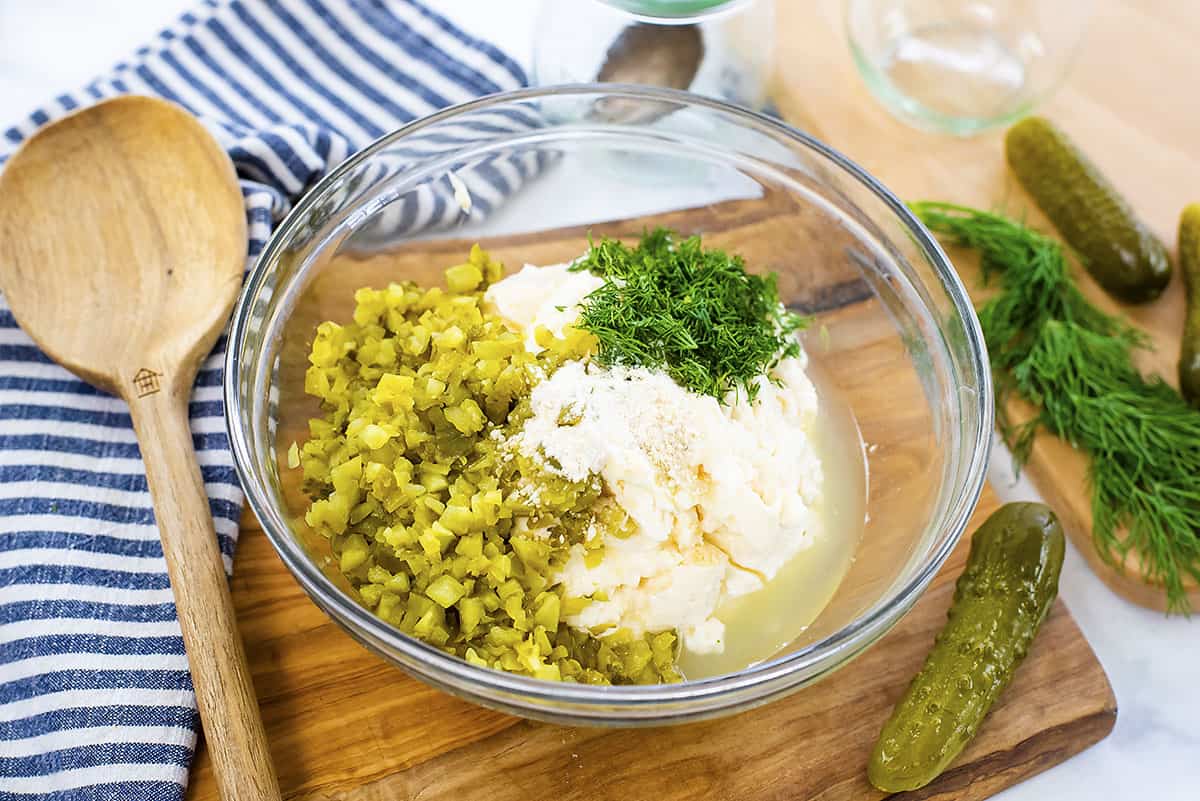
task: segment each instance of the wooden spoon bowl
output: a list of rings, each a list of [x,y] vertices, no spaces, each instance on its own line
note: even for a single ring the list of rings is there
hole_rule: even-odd
[[[84,379],[121,397],[137,399],[142,391],[133,378],[143,368],[157,372],[159,386],[189,392],[196,368],[221,331],[240,287],[246,254],[245,208],[229,158],[196,119],[174,105],[150,97],[120,97],[68,116],[36,133],[10,161],[0,178],[0,245],[2,285],[19,323],[45,353]]]

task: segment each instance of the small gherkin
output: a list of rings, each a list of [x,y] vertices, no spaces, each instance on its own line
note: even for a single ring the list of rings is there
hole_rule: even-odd
[[[1016,177],[1064,238],[1079,255],[1085,267],[1108,293],[1121,300],[1131,303],[1147,302],[1159,296],[1170,281],[1171,267],[1165,247],[1135,215],[1127,202],[1107,180],[1100,171],[1061,130],[1044,118],[1030,117],[1010,127],[1005,139],[1007,160]]]
[[[920,789],[940,775],[974,736],[987,713],[1009,682],[1054,602],[1065,551],[1065,538],[1059,521],[1049,508],[1039,503],[1010,503],[997,510],[973,535],[967,563],[958,580],[948,618],[924,664],[882,730],[868,763],[868,778],[875,787],[888,793]]]
[[[1180,390],[1184,397],[1195,406],[1200,406],[1200,203],[1194,203],[1185,208],[1180,221],[1178,237],[1178,258],[1186,289],[1187,311],[1182,339],[1179,366]]]

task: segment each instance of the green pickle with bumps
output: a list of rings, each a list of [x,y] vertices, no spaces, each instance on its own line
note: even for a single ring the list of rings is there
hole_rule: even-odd
[[[1170,282],[1171,266],[1164,244],[1136,217],[1129,205],[1098,169],[1061,130],[1044,118],[1030,117],[1010,127],[1005,140],[1007,160],[1016,177],[1064,238],[1079,255],[1084,266],[1104,289],[1116,298],[1131,303],[1141,303],[1156,299]]]
[[[1066,545],[1061,525],[1050,508],[1038,503],[1010,503],[997,510],[973,535],[967,563],[958,581],[948,618],[924,664],[884,726],[868,763],[868,778],[875,787],[888,793],[919,789],[938,777],[973,737],[995,700],[1009,683],[1055,600]]]
[[[1194,406],[1200,407],[1200,202],[1186,207],[1181,216],[1178,237],[1178,258],[1186,292],[1186,314],[1181,343],[1181,354],[1179,362],[1180,393]]]
[[[304,389],[321,401],[323,416],[310,420],[309,438],[296,452],[311,504],[305,522],[329,540],[334,559],[365,607],[402,631],[474,664],[548,680],[622,684],[678,681],[676,633],[589,632],[573,629],[563,621],[596,599],[566,597],[553,579],[575,544],[583,547],[590,563],[600,559],[604,534],[628,535],[633,525],[621,508],[603,495],[600,476],[570,482],[505,443],[530,415],[528,396],[533,386],[565,361],[593,353],[594,337],[573,327],[557,338],[544,328],[535,333],[542,351],[531,355],[522,338],[483,305],[483,291],[503,275],[503,267],[476,246],[467,261],[445,270],[447,288],[422,288],[410,282],[358,291],[351,324],[321,323],[312,346]]]

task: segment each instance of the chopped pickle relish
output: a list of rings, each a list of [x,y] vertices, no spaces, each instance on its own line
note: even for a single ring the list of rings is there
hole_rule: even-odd
[[[483,291],[502,277],[503,267],[476,246],[467,261],[446,270],[446,288],[420,288],[411,282],[357,291],[353,323],[324,322],[317,330],[305,382],[306,392],[321,400],[324,416],[310,420],[310,438],[299,449],[298,459],[312,503],[305,521],[328,540],[339,567],[368,609],[402,631],[475,664],[543,679],[620,684],[677,681],[675,632],[667,631],[634,637],[627,631],[596,633],[572,629],[562,620],[598,598],[565,597],[554,579],[575,544],[585,547],[589,561],[601,559],[604,535],[626,536],[634,525],[619,506],[603,494],[599,475],[571,482],[506,444],[530,415],[528,397],[533,386],[564,362],[594,354],[597,342],[591,334],[569,326],[559,338],[543,328],[536,334],[541,351],[530,354],[521,337],[483,306]]]

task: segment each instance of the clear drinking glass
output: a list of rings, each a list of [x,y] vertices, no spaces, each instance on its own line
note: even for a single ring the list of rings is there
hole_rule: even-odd
[[[914,604],[958,542],[982,488],[993,421],[993,397],[984,342],[964,287],[937,242],[896,197],[839,153],[776,120],[699,96],[656,89],[589,85],[499,94],[440,112],[387,135],[346,161],[306,194],[273,235],[247,280],[230,329],[225,388],[228,427],[236,466],[250,505],[282,560],[313,600],[356,639],[394,664],[438,688],[514,714],[574,724],[639,725],[674,723],[749,709],[819,680],[874,643]],[[742,254],[752,269],[777,271],[781,296],[790,307],[816,318],[803,337],[812,365],[856,420],[867,447],[866,526],[854,561],[825,608],[803,633],[771,658],[736,672],[669,685],[607,687],[543,681],[478,667],[404,634],[359,604],[331,557],[329,543],[304,525],[307,499],[286,454],[292,442],[306,440],[308,419],[321,411],[303,387],[313,333],[320,321],[351,318],[356,288],[408,280],[431,286],[477,242],[509,266],[567,261],[586,249],[589,232],[630,238],[660,223]],[[629,124],[594,111],[614,104],[630,109]]]
[[[965,136],[1013,121],[1024,115],[1060,85],[1074,61],[1095,3],[1089,0],[845,0],[846,31],[855,60],[870,89],[892,113],[915,126]]]
[[[533,77],[535,85],[544,86],[592,81],[650,85],[687,90],[758,110],[768,107],[769,84],[774,63],[774,0],[556,0],[542,4],[536,27]]]

